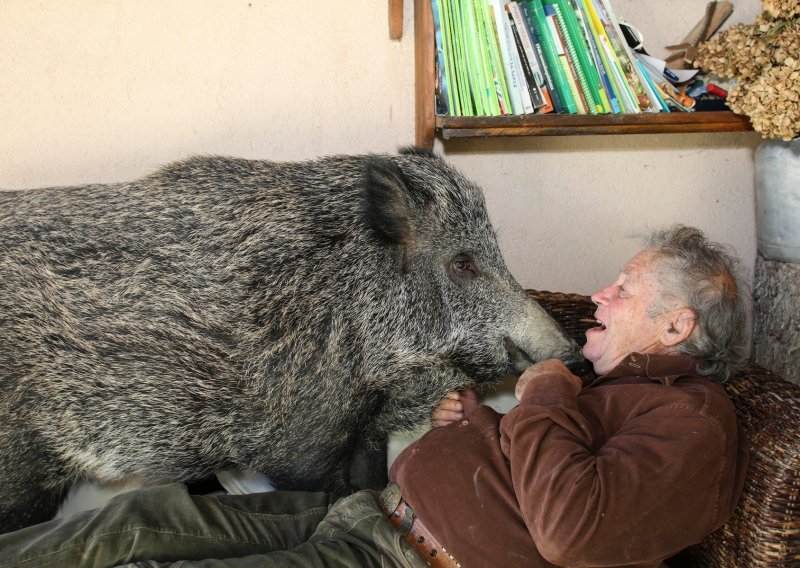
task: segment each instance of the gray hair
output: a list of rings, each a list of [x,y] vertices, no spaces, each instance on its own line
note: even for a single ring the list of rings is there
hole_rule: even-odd
[[[650,306],[648,313],[652,317],[676,307],[689,307],[696,315],[696,326],[692,334],[677,347],[678,352],[701,359],[700,372],[721,382],[726,381],[743,363],[746,351],[746,315],[745,298],[746,286],[742,281],[738,259],[723,245],[709,241],[699,229],[678,225],[653,233],[649,240],[649,249],[655,261],[654,281],[660,287],[661,299],[657,304]]]

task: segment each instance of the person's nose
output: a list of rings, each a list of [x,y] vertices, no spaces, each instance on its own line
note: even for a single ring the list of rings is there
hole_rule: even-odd
[[[599,306],[607,303],[608,301],[610,289],[614,286],[612,284],[591,294],[590,298],[593,303]]]

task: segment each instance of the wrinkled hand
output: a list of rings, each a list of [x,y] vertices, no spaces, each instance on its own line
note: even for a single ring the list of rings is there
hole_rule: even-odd
[[[547,359],[534,364],[527,368],[517,381],[515,388],[515,396],[519,402],[521,401],[524,390],[528,383],[535,380],[542,375],[558,374],[563,375],[571,380],[577,379],[561,360],[555,359]]]
[[[465,388],[461,390],[454,390],[447,393],[432,413],[432,423],[434,427],[439,427],[447,425],[451,423],[463,420],[467,414],[478,405],[478,397],[474,390],[470,388]]]

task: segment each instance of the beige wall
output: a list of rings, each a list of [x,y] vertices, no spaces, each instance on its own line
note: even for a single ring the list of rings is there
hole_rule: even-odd
[[[388,151],[413,141],[413,2],[406,0],[404,37],[399,43],[388,40],[387,2],[375,0],[312,0],[303,3],[262,0],[1,0],[0,9],[0,187],[11,188],[126,180],[150,171],[158,165],[194,153],[221,153],[253,158],[300,159],[334,153]],[[755,255],[752,155],[755,133],[506,139],[437,144],[437,148],[483,186],[510,268],[524,286],[587,293],[608,281],[639,244],[633,236],[674,221],[698,225],[712,237],[733,244],[750,267]],[[702,15],[704,3],[688,0],[664,3],[615,0],[617,15],[635,24],[645,35],[645,45],[654,55],[663,55],[663,45],[679,41]],[[758,0],[738,0],[734,17],[749,21],[759,8]]]
[[[228,154],[251,158],[300,159],[335,153],[390,151],[414,140],[413,22],[411,0],[406,0],[404,38],[398,42],[388,40],[386,0],[308,0],[304,2],[265,0],[0,0],[0,188],[13,189],[40,186],[128,180],[166,162],[197,153]],[[713,238],[733,244],[749,268],[754,264],[755,242],[752,152],[759,138],[753,133],[501,139],[438,144],[437,148],[484,188],[509,266],[524,286],[587,293],[608,282],[638,247],[637,234],[677,221],[701,227]],[[644,32],[646,46],[653,55],[663,55],[663,45],[680,41],[702,15],[705,3],[691,0],[668,2],[613,0],[617,13]],[[749,22],[759,10],[759,0],[737,0],[735,18]]]

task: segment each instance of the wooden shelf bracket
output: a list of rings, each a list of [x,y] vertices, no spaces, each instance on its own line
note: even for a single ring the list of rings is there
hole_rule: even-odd
[[[391,40],[399,40],[402,38],[403,30],[403,0],[389,0],[388,12],[389,20],[389,35]]]

